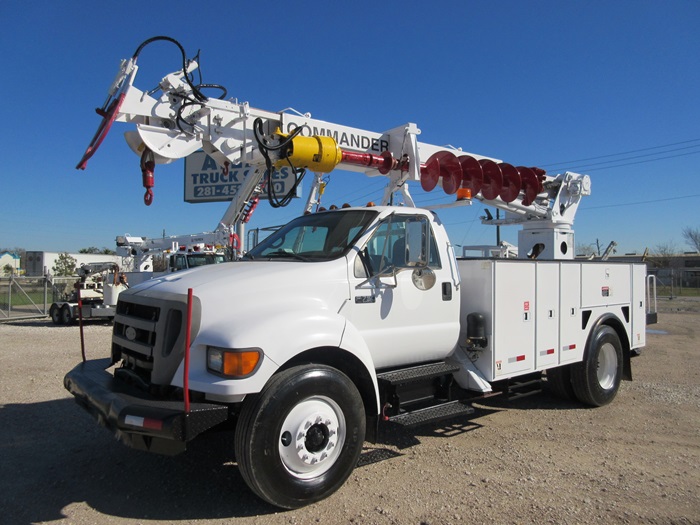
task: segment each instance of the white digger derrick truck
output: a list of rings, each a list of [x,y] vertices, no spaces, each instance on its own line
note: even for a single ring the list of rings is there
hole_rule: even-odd
[[[122,257],[126,265],[130,266],[132,271],[126,272],[129,279],[129,284],[138,284],[146,280],[172,272],[183,270],[206,265],[224,262],[232,259],[232,237],[224,227],[211,232],[205,232],[194,234],[153,238],[134,236],[127,234],[116,237],[116,253]],[[154,257],[162,257],[162,268],[158,268]]]
[[[472,413],[471,400],[496,393],[511,383],[544,375],[556,392],[597,407],[614,399],[622,379],[631,379],[631,356],[644,347],[646,322],[655,322],[647,309],[645,265],[575,260],[572,224],[580,199],[590,193],[590,178],[572,172],[551,176],[539,170],[418,142],[419,129],[411,123],[378,133],[317,121],[306,115],[258,110],[245,103],[207,98],[191,79],[198,64],[183,57],[182,69],[163,78],[159,99],[134,87],[137,57],[148,41],[120,68],[101,113],[104,120],[79,167],[83,169],[113,122],[129,122],[137,127],[126,139],[141,158],[147,204],[152,200],[153,167],[203,149],[223,166],[242,164],[251,167],[226,216],[232,228],[245,217],[279,166],[291,166],[300,178],[303,168],[315,173],[312,196],[321,175],[337,168],[389,178],[382,205],[333,209],[303,214],[267,238],[237,262],[206,266],[149,281],[121,293],[114,324],[111,357],[80,363],[65,376],[65,385],[78,402],[129,446],[161,453],[179,453],[200,433],[235,424],[235,456],[244,480],[259,497],[281,508],[297,508],[328,496],[342,485],[356,465],[364,440],[375,440],[386,423],[411,426]],[[409,181],[429,192],[439,186],[462,206],[477,200],[507,212],[499,224],[519,224],[518,259],[459,259],[436,212],[414,207],[408,188]]]
[[[119,294],[128,288],[119,281],[119,266],[113,262],[94,262],[82,264],[76,271],[79,277],[73,288],[65,299],[53,302],[49,310],[49,315],[55,325],[68,325],[79,319],[85,320],[89,319],[112,320],[114,316]],[[108,282],[111,276],[112,282]]]

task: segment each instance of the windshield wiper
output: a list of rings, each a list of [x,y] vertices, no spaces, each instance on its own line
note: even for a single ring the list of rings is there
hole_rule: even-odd
[[[265,257],[269,258],[280,257],[284,257],[293,258],[300,261],[309,262],[310,260],[309,258],[293,252],[289,252],[282,250],[276,250],[278,251],[271,252],[266,254]]]

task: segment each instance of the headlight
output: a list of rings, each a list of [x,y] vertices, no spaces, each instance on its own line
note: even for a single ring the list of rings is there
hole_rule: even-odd
[[[263,354],[261,350],[257,348],[237,349],[229,349],[217,347],[207,347],[207,369],[211,372],[229,378],[241,379],[252,375],[257,369],[261,363]]]

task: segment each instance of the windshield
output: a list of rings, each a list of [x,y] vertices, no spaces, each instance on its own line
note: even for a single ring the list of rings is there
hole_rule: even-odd
[[[305,215],[294,220],[264,240],[243,257],[248,260],[273,259],[285,259],[317,262],[331,260],[345,255],[350,248],[376,216],[377,212],[372,210],[357,210],[345,211],[338,210]]]
[[[224,257],[217,254],[209,253],[193,253],[188,255],[188,263],[190,268],[211,264],[215,264],[219,263],[224,262]]]

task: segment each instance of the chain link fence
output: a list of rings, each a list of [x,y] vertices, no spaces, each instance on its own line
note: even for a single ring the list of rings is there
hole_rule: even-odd
[[[29,318],[39,318],[48,316],[50,307],[53,302],[67,300],[78,277],[25,277],[12,276],[8,277],[0,277],[0,322],[10,320]],[[675,297],[679,296],[700,297],[700,269],[672,268],[649,269],[649,273],[656,276],[658,287],[657,296],[662,297]]]
[[[0,278],[0,322],[11,320],[35,318],[39,318],[48,316],[51,304],[56,301],[66,300],[72,289],[78,277],[23,277],[12,276]]]
[[[665,297],[676,297],[680,296],[689,297],[700,297],[700,268],[661,268],[657,269],[649,269],[649,273],[655,275],[658,283],[658,296]]]

